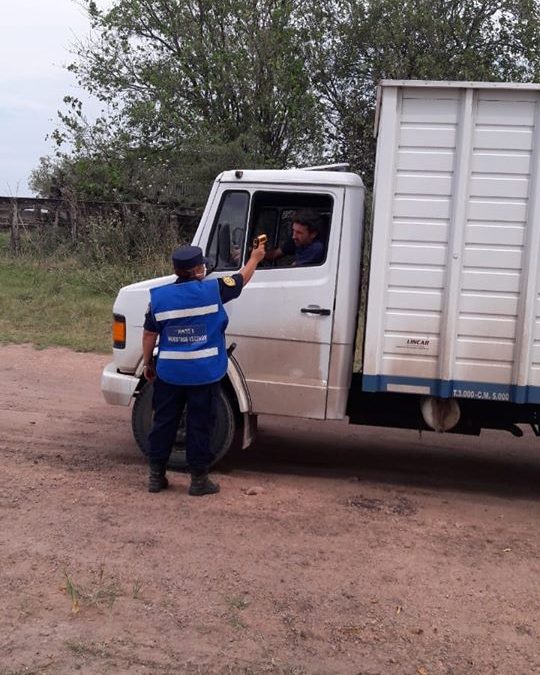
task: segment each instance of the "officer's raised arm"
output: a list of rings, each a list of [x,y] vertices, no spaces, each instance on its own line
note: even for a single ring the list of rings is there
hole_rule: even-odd
[[[250,257],[244,266],[239,273],[243,279],[243,286],[245,286],[251,279],[258,265],[265,257],[266,252],[265,250],[265,246],[266,245],[262,244],[257,247],[252,249]]]

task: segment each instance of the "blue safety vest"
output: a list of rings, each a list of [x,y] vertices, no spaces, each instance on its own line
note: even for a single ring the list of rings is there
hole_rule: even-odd
[[[219,381],[227,372],[228,362],[225,340],[225,329],[228,323],[228,318],[221,300],[218,281],[213,279],[202,281],[193,281],[167,285],[151,289],[151,310],[159,330],[159,347],[156,370],[159,378],[169,383],[179,385],[200,385]]]

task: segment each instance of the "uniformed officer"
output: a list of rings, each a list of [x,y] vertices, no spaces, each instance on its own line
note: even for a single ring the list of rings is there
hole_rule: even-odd
[[[220,381],[226,373],[228,364],[225,339],[225,331],[228,320],[223,304],[239,296],[265,254],[264,244],[254,249],[249,259],[239,273],[219,279],[205,279],[206,269],[201,248],[194,246],[183,246],[173,251],[172,260],[177,279],[174,283],[151,289],[151,301],[145,319],[143,338],[144,375],[148,381],[154,383],[153,399],[154,419],[148,441],[149,475],[148,491],[158,492],[167,487],[166,468],[184,407],[187,403],[186,438],[187,463],[191,476],[189,495],[199,496],[219,492],[219,485],[209,480],[208,473],[213,457],[210,441],[215,420]],[[153,351],[159,335],[159,348],[157,359],[154,364]]]

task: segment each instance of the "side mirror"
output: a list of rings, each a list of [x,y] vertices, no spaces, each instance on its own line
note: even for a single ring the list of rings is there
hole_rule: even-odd
[[[218,234],[216,263],[221,262],[227,265],[230,263],[231,254],[230,227],[229,223],[226,223],[219,226]]]
[[[230,227],[228,223],[223,224],[219,224],[215,241],[216,241],[216,246],[214,254],[208,259],[207,266],[207,274],[213,272],[219,264],[228,263],[230,256]]]
[[[241,247],[242,247],[244,235],[244,228],[240,227],[235,227],[232,232],[232,244],[240,248]]]

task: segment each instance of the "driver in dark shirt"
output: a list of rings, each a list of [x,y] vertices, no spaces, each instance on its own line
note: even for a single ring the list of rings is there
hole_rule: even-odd
[[[319,217],[313,209],[300,209],[294,213],[292,220],[292,233],[290,238],[280,247],[267,251],[265,258],[267,260],[274,261],[286,255],[295,255],[294,266],[302,266],[315,265],[319,264],[323,261],[325,252],[323,244],[319,237],[321,224]]]

